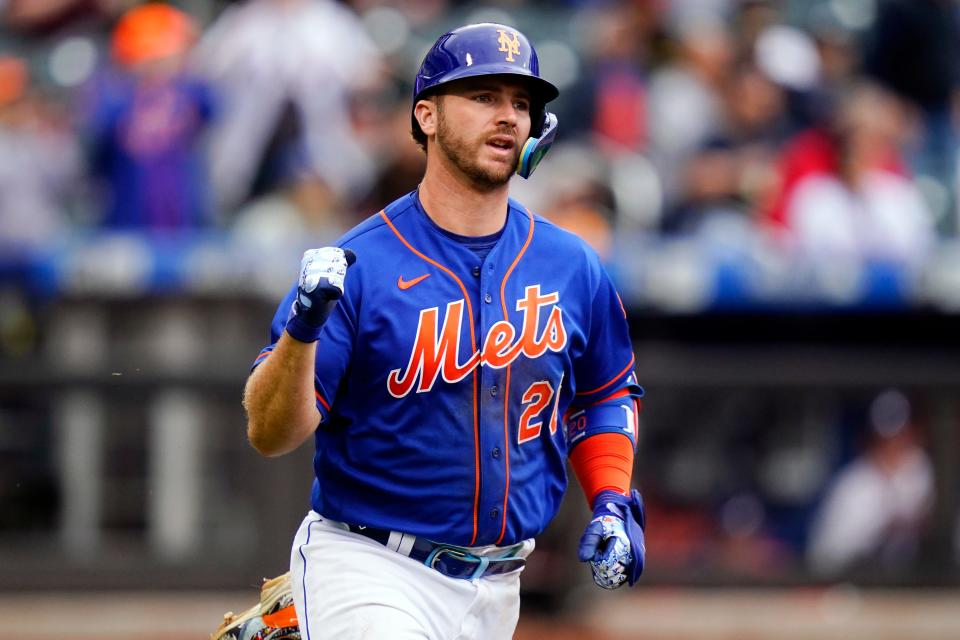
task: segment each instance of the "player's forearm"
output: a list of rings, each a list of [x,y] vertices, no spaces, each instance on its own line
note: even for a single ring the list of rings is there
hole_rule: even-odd
[[[314,374],[316,343],[305,343],[295,340],[284,332],[270,356],[253,371],[248,380],[244,396],[244,403],[248,418],[248,438],[252,446],[264,456],[278,456],[295,449],[314,432],[321,418],[316,405],[314,387]]]
[[[589,504],[593,506],[595,497],[604,490],[610,490],[625,495],[630,493],[631,479],[634,456],[632,441],[624,434],[616,433],[599,433],[584,440],[574,448],[570,455],[572,466]]]

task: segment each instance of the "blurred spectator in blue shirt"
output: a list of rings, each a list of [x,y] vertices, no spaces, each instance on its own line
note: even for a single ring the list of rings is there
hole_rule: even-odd
[[[56,118],[40,98],[31,93],[29,74],[25,62],[17,57],[0,57],[0,255],[38,248],[53,241],[66,230],[65,202],[77,188],[80,175],[80,160],[77,147],[65,120]]]
[[[128,11],[118,22],[112,37],[112,54],[119,67],[92,82],[93,100],[87,125],[93,170],[103,180],[105,216],[102,222],[105,227],[159,231],[201,227],[210,223],[207,187],[201,146],[203,134],[213,114],[213,101],[208,86],[184,73],[183,63],[196,38],[196,27],[188,15],[166,4],[148,4]]]

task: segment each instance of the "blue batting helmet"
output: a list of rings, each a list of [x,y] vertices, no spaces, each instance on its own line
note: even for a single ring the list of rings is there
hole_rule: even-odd
[[[413,104],[438,90],[443,85],[461,79],[478,76],[501,75],[519,76],[526,79],[532,95],[531,116],[531,139],[543,138],[539,154],[531,154],[532,144],[521,159],[521,168],[517,171],[527,178],[555,137],[556,118],[545,112],[545,104],[559,96],[559,90],[551,83],[540,77],[537,53],[525,35],[510,26],[493,23],[479,23],[462,26],[442,35],[425,55],[415,80]],[[411,112],[412,126],[415,138],[421,139],[423,135],[416,119]],[[532,157],[536,158],[528,169],[523,163]]]

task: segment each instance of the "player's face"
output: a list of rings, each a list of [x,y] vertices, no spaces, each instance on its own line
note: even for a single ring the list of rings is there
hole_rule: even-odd
[[[438,101],[436,149],[480,189],[491,190],[507,183],[515,171],[522,146],[529,135],[531,126],[530,111],[531,97],[521,80],[481,77],[455,83]]]

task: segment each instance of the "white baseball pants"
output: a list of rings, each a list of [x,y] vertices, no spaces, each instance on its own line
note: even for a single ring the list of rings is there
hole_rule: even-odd
[[[450,578],[375,541],[350,531],[310,510],[295,536],[291,552],[291,578],[294,601],[303,640],[495,640],[512,638],[519,616],[519,570],[507,574],[488,576],[474,581]],[[533,540],[528,540],[518,557],[526,557],[534,548]]]

